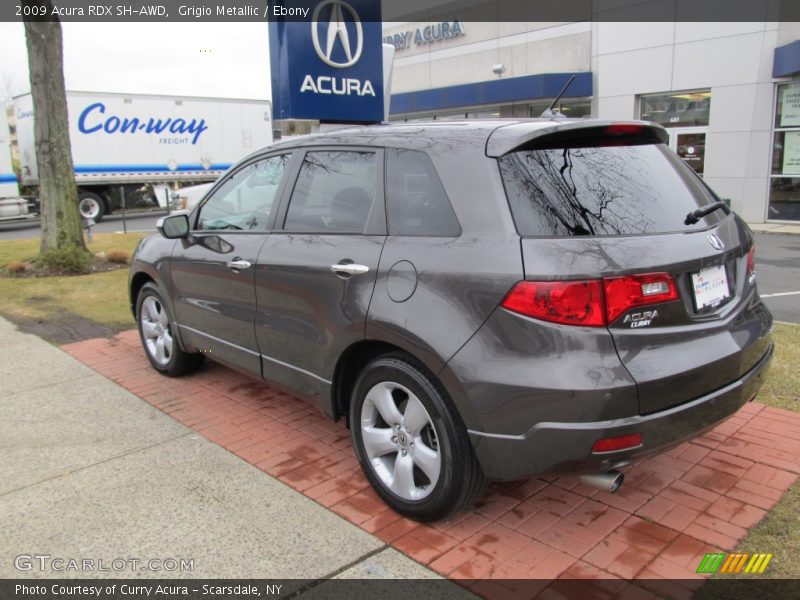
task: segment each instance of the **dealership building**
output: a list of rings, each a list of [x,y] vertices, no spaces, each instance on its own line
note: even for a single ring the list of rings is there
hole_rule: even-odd
[[[669,131],[669,144],[721,197],[730,199],[732,207],[749,222],[800,221],[800,23],[756,22],[726,23],[651,22],[643,23],[593,22],[550,23],[522,22],[478,22],[455,19],[443,22],[384,23],[383,39],[396,47],[392,80],[391,121],[403,120],[502,117],[537,117],[548,107],[572,75],[576,75],[556,107],[566,116],[608,119],[643,119],[660,123]]]

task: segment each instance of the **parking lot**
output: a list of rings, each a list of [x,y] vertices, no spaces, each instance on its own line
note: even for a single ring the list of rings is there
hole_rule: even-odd
[[[760,293],[777,320],[796,323],[800,322],[800,236],[763,233],[756,233],[756,242],[757,274]]]
[[[122,232],[127,228],[127,232],[154,232],[156,221],[162,216],[167,214],[166,210],[154,210],[156,211],[138,212],[126,214],[124,221],[121,212],[116,212],[106,217],[92,228],[93,233],[109,233]],[[25,239],[39,237],[40,223],[38,219],[23,221],[14,221],[0,222],[0,240]]]

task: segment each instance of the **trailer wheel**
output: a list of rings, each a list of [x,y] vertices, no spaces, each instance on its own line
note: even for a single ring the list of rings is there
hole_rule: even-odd
[[[101,221],[106,212],[103,198],[97,194],[79,189],[79,211],[83,219],[92,219],[97,223]]]

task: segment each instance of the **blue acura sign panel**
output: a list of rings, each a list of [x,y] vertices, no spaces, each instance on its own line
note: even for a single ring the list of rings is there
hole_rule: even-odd
[[[274,119],[316,119],[321,121],[365,123],[382,121],[384,113],[383,104],[382,32],[380,3],[373,0],[310,0],[295,4],[309,7],[310,21],[291,21],[279,19],[269,22],[269,35]]]

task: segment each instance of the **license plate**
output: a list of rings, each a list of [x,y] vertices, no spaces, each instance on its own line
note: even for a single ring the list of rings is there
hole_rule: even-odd
[[[716,266],[700,270],[699,272],[692,274],[692,279],[696,308],[699,310],[709,307],[715,307],[722,303],[730,294],[726,271],[724,266]]]

